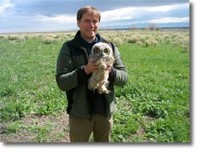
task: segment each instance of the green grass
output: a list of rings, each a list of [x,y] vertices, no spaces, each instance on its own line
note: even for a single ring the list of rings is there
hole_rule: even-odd
[[[114,134],[119,135],[119,130],[127,126],[128,132],[123,138],[117,136],[115,140],[128,142],[130,134],[141,128],[144,130],[142,139],[139,139],[140,142],[144,141],[148,142],[190,142],[190,120],[189,113],[190,115],[189,76],[189,58],[188,53],[183,53],[181,47],[173,46],[169,44],[160,44],[155,47],[150,47],[146,48],[131,44],[127,44],[120,47],[121,53],[123,57],[129,73],[129,83],[122,89],[118,88],[116,93],[119,99],[124,99],[118,102],[119,111],[116,117],[121,117],[129,113],[130,114],[126,117],[131,119],[135,126],[128,120],[124,122],[118,120],[114,123],[118,126],[114,130]],[[128,110],[124,102],[130,106]],[[136,137],[130,140],[134,142]],[[151,119],[151,121],[147,121],[146,118]],[[132,124],[132,128],[128,127]]]
[[[1,116],[0,121],[14,120],[19,118],[28,114],[37,114],[39,115],[56,113],[61,110],[65,109],[65,103],[64,98],[62,94],[58,89],[56,85],[55,78],[55,67],[57,54],[61,45],[60,43],[54,43],[47,45],[43,43],[37,39],[28,39],[23,42],[15,40],[10,41],[5,40],[1,41],[1,71],[0,80],[1,86],[0,90],[1,104],[4,108],[1,108]]]
[[[157,142],[161,143],[166,142],[174,142],[187,143],[191,141],[190,136],[190,67],[189,52],[185,51],[181,45],[176,45],[173,43],[167,43],[162,40],[157,45],[151,46],[139,45],[135,43],[125,43],[119,46],[120,52],[129,74],[129,80],[127,85],[122,88],[116,87],[117,104],[118,110],[114,116],[114,125],[112,133],[112,142]],[[0,67],[1,71],[0,80],[0,123],[11,123],[5,132],[11,135],[21,128],[24,128],[23,124],[17,124],[20,119],[29,115],[54,115],[66,110],[66,103],[65,94],[58,89],[55,80],[55,68],[57,56],[61,46],[65,40],[57,38],[53,41],[44,42],[40,36],[38,37],[26,37],[23,41],[16,38],[11,39],[5,38],[0,38]],[[41,128],[33,125],[32,130],[29,125],[29,131],[37,134],[36,141],[40,142],[49,141],[48,136],[49,126]],[[156,38],[160,33],[156,33]],[[144,34],[150,34],[145,31]]]

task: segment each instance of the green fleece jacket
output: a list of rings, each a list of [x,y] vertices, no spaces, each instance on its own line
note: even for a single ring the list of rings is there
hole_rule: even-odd
[[[69,114],[84,118],[90,118],[91,115],[90,110],[90,104],[88,100],[88,79],[90,76],[86,75],[82,67],[88,63],[89,56],[86,48],[84,48],[80,40],[80,31],[78,31],[74,39],[63,44],[57,59],[56,72],[56,80],[58,85],[61,90],[66,92],[68,102],[68,106],[67,111]],[[118,49],[111,43],[101,37],[98,33],[97,36],[100,42],[104,42],[109,44],[113,48],[113,52],[115,60],[113,67],[109,75],[109,80],[110,82],[108,88],[111,92],[108,94],[104,94],[106,101],[106,110],[108,116],[116,110],[116,102],[114,89],[114,85],[122,86],[125,85],[128,79],[128,75],[125,67],[120,56]]]

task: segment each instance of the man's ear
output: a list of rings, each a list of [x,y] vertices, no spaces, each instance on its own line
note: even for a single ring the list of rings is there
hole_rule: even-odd
[[[80,21],[81,20],[77,20],[77,25],[79,28]]]

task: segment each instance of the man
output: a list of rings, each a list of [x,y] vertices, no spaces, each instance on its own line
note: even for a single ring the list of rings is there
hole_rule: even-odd
[[[65,43],[63,45],[58,56],[57,63],[56,71],[57,71],[56,77],[57,83],[60,89],[66,92],[68,103],[67,111],[69,115],[70,137],[71,142],[88,142],[91,134],[93,133],[93,137],[95,142],[109,142],[110,134],[113,122],[112,117],[112,113],[116,110],[115,101],[114,89],[113,85],[117,85],[122,86],[126,84],[127,80],[127,72],[123,63],[120,57],[119,51],[113,44],[108,42],[97,33],[99,28],[100,19],[101,19],[100,13],[95,7],[88,6],[80,8],[77,13],[77,24],[80,30],[76,34],[72,40]],[[108,94],[100,94],[96,91],[90,91],[88,88],[88,80],[93,72],[98,68],[97,64],[93,61],[89,59],[90,52],[93,45],[99,42],[104,42],[109,44],[113,50],[115,60],[114,64],[112,68],[108,66],[106,70],[109,70],[109,84],[108,88],[111,92]]]

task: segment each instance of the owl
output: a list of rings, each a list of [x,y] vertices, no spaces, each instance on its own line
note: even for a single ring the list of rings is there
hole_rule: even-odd
[[[100,43],[96,43],[92,48],[90,58],[91,58],[97,63],[98,67],[92,74],[92,75],[89,80],[88,88],[91,90],[95,91],[97,88],[97,90],[100,94],[105,93],[107,94],[111,92],[107,89],[107,87],[109,83],[108,79],[109,75],[109,71],[107,68],[108,66],[112,67],[114,62],[113,52],[111,48],[107,43],[99,42]]]

